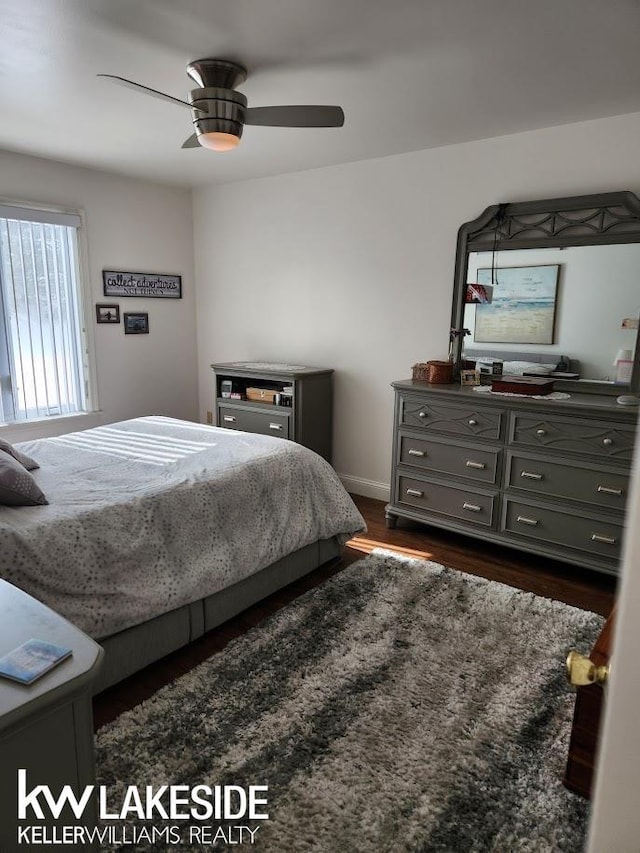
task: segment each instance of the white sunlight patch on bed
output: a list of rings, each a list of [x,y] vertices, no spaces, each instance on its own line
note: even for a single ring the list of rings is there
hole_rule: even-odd
[[[192,422],[180,421],[181,429],[188,430],[193,430],[202,433],[203,430],[209,430],[213,433],[219,432],[223,428],[217,427],[207,424]],[[165,424],[170,426],[176,423],[175,419],[170,417],[156,415],[158,416],[146,416],[136,419],[139,422],[148,422],[154,424]],[[212,434],[212,444],[215,444],[214,437]]]
[[[161,466],[173,463],[192,454],[200,452],[215,445],[216,441],[212,437],[212,441],[194,441],[130,430],[123,430],[106,426],[97,427],[85,432],[74,433],[53,438],[52,441],[67,446],[100,452],[113,457],[134,459],[151,464]]]

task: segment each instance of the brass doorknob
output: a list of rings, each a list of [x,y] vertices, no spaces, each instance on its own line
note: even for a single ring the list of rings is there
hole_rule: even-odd
[[[566,660],[566,669],[567,677],[570,683],[575,686],[583,686],[596,683],[603,685],[607,683],[610,673],[610,665],[605,665],[597,666],[587,657],[575,651],[570,651]]]

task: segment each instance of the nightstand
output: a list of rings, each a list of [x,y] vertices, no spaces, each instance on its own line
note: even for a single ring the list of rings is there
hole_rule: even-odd
[[[39,821],[29,807],[26,820],[17,821],[18,769],[26,769],[26,789],[29,793],[38,785],[51,786],[53,797],[58,798],[64,785],[71,785],[76,796],[95,781],[92,710],[91,701],[92,685],[101,666],[103,651],[100,646],[56,613],[13,585],[0,580],[0,657],[32,637],[71,648],[72,655],[30,685],[24,685],[0,677],[0,850],[6,853],[16,850],[34,849],[30,844],[17,844],[18,827],[40,826],[51,832],[53,826],[78,825],[92,826],[95,821],[94,798],[87,807],[80,821],[66,808],[58,820],[53,820],[45,803],[43,810],[48,819]],[[91,850],[91,846],[73,845],[73,850]]]
[[[220,427],[276,436],[297,442],[313,450],[330,462],[332,439],[332,369],[266,362],[232,362],[211,364],[215,374],[215,424]]]

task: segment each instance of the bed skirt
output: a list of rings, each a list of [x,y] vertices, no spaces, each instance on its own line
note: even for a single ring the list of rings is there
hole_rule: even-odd
[[[94,693],[100,692],[189,643],[266,597],[340,555],[344,547],[335,537],[312,543],[284,557],[253,575],[212,595],[163,614],[153,619],[99,640],[105,651],[104,665],[94,685]]]

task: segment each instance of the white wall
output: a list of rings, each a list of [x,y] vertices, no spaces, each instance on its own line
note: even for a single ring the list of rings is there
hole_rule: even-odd
[[[154,413],[190,419],[197,419],[197,378],[195,332],[195,303],[193,263],[192,210],[190,191],[167,187],[33,157],[0,151],[0,197],[78,208],[85,210],[89,263],[90,333],[94,338],[100,412],[96,417],[53,420],[23,427],[3,428],[2,434],[11,440],[35,436],[51,435],[90,425]],[[183,278],[183,300],[106,298],[102,294],[102,268],[180,274]],[[150,335],[124,335],[123,325],[97,325],[94,320],[96,302],[118,302],[122,311],[144,311],[149,313]]]
[[[215,360],[266,359],[335,367],[334,465],[352,490],[384,498],[391,467],[392,380],[409,377],[413,362],[446,357],[457,228],[491,203],[626,189],[640,191],[640,168],[637,153],[640,113],[230,185],[204,188],[194,191],[194,221],[198,314],[200,416],[212,407],[213,387],[208,364]]]

